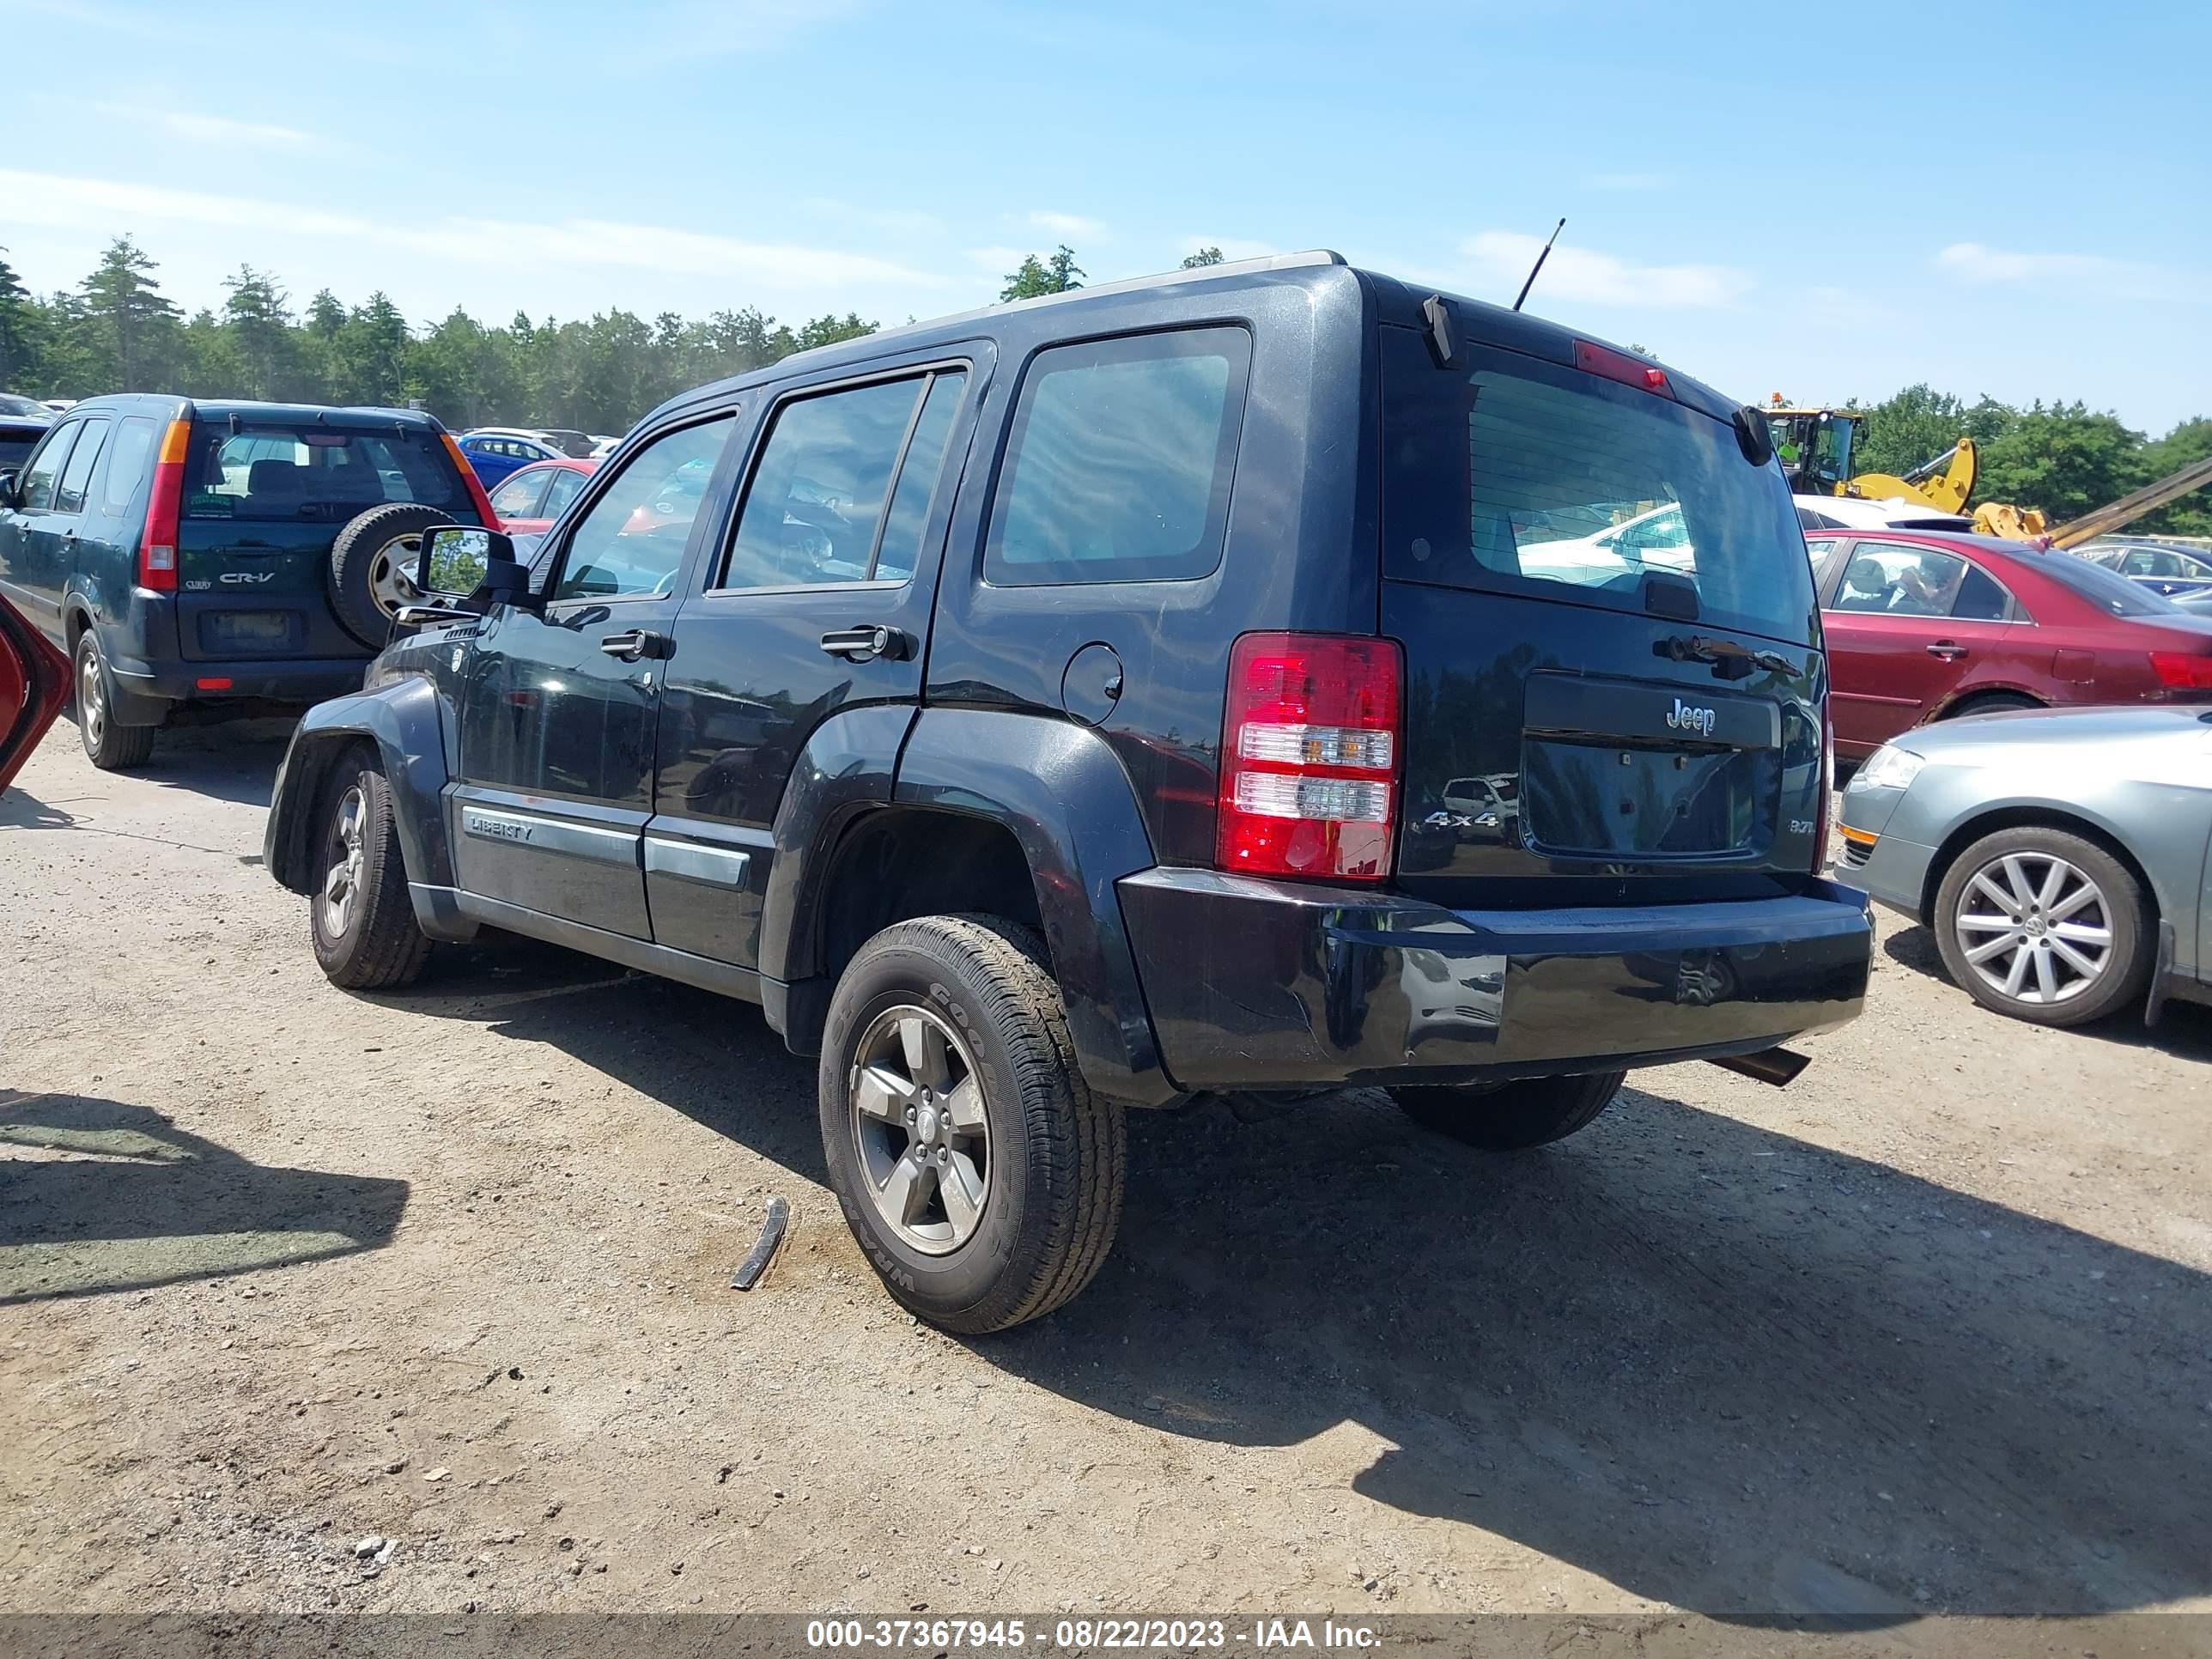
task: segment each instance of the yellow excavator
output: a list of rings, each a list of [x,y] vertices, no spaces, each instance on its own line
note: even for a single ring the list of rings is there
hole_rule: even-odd
[[[1965,514],[1978,474],[1978,455],[1972,438],[1962,435],[1951,448],[1901,476],[1852,470],[1852,451],[1863,412],[1790,405],[1776,392],[1766,412],[1777,453],[1794,493],[1884,500],[1898,498],[1936,514]],[[1977,530],[2025,540],[2042,533],[2045,527],[2041,513],[2003,504],[1986,504],[1974,512]]]
[[[1972,439],[1963,434],[1953,447],[1903,475],[1852,471],[1852,449],[1863,412],[1790,405],[1776,392],[1766,412],[1776,449],[1795,494],[1841,495],[1877,501],[1897,498],[1934,513],[1972,515],[1976,532],[2063,549],[2074,547],[2116,532],[2146,513],[2212,483],[2212,457],[2192,463],[2152,483],[2053,529],[2040,509],[2002,501],[1968,506],[1978,474],[1978,456]]]

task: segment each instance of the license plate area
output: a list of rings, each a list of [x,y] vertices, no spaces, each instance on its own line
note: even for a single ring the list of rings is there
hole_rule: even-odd
[[[210,656],[282,654],[297,649],[304,631],[300,614],[289,611],[220,610],[202,611],[197,621],[201,648]]]
[[[1780,710],[1772,702],[1636,682],[1539,675],[1529,680],[1522,756],[1522,823],[1532,848],[1554,856],[1613,860],[1741,860],[1761,856],[1773,842],[1781,781]]]

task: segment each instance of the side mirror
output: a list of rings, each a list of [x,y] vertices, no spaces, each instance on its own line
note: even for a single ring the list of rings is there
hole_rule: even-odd
[[[18,474],[15,469],[0,470],[0,510],[15,508],[18,505],[17,490]]]
[[[427,599],[465,599],[477,592],[495,566],[515,567],[513,541],[503,532],[456,524],[432,526],[423,533],[416,575],[416,587]]]

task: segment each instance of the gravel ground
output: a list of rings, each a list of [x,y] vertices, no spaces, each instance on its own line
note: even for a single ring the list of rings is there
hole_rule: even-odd
[[[451,951],[407,994],[349,996],[316,972],[304,912],[258,865],[281,726],[165,737],[142,775],[95,774],[64,722],[0,805],[0,1608],[32,1609],[1132,1611],[2076,1613],[2212,1605],[2212,1018],[2179,1007],[2157,1032],[2051,1033],[1991,1017],[1942,980],[1924,933],[1886,924],[1868,1017],[1808,1046],[1817,1063],[1785,1092],[1700,1064],[1647,1072],[1592,1130],[1540,1155],[1491,1159],[1418,1133],[1379,1094],[1347,1092],[1263,1123],[1209,1112],[1136,1117],[1121,1243],[1097,1283],[1063,1314],[1004,1337],[961,1342],[915,1325],[880,1293],[824,1190],[810,1074],[746,1006],[519,941]],[[793,1235],[758,1291],[726,1287],[771,1194],[793,1201]]]

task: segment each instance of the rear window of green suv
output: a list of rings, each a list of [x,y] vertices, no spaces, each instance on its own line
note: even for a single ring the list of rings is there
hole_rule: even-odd
[[[395,424],[372,428],[333,427],[315,422],[239,424],[203,417],[195,426],[186,460],[183,514],[187,520],[343,522],[366,510],[389,502],[415,502],[445,510],[465,512],[471,504],[465,487],[434,432]]]

